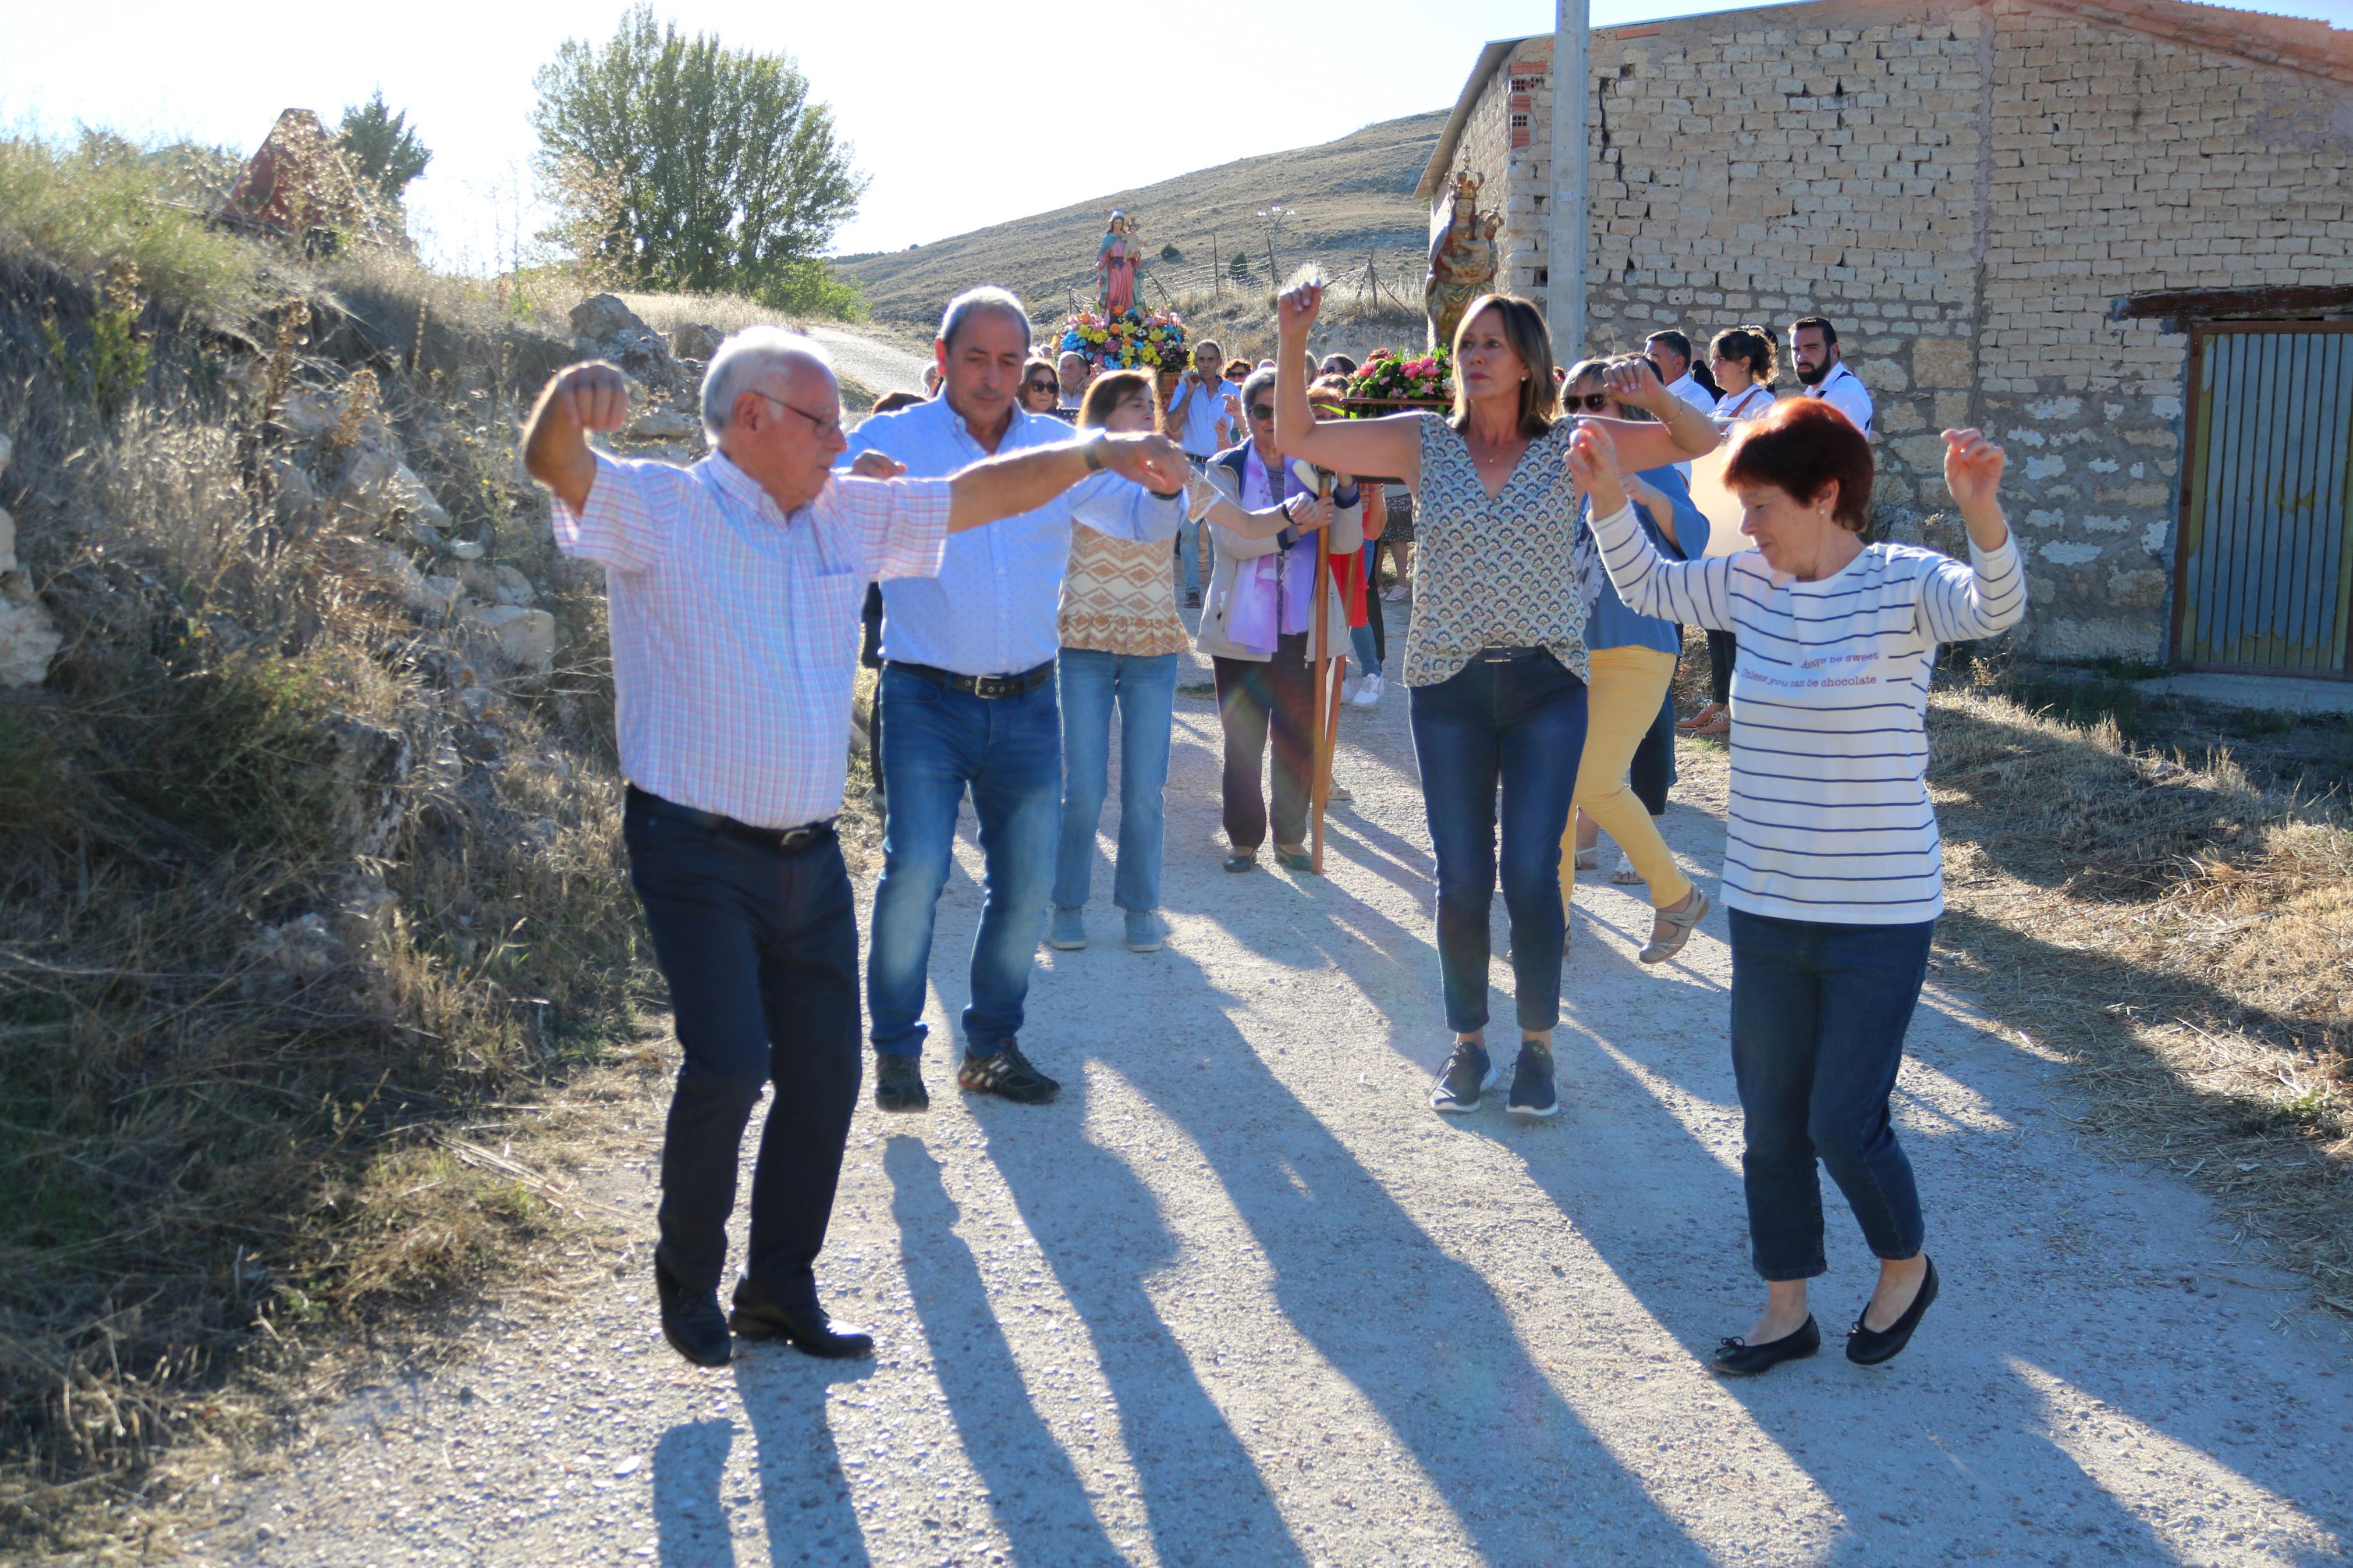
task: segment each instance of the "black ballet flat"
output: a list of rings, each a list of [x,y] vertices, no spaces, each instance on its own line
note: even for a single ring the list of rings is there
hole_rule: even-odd
[[[1745,1376],[1757,1375],[1782,1363],[1810,1357],[1820,1352],[1822,1335],[1816,1321],[1810,1314],[1799,1329],[1782,1338],[1761,1344],[1749,1344],[1743,1338],[1730,1337],[1722,1340],[1710,1360],[1710,1369],[1722,1375]]]
[[[1847,1341],[1846,1356],[1851,1362],[1863,1365],[1876,1365],[1890,1360],[1905,1349],[1926,1310],[1938,1295],[1938,1279],[1933,1261],[1929,1260],[1915,1299],[1896,1321],[1884,1331],[1873,1331],[1866,1328],[1860,1313]]]

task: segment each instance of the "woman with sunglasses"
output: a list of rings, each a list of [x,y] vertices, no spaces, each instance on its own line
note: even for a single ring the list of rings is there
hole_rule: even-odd
[[[1274,444],[1276,372],[1261,369],[1245,380],[1240,398],[1248,437],[1208,464],[1204,477],[1229,503],[1257,512],[1304,501],[1307,521],[1270,538],[1240,534],[1212,515],[1215,560],[1196,646],[1213,664],[1224,742],[1223,822],[1229,844],[1224,869],[1240,874],[1255,868],[1259,849],[1271,830],[1276,861],[1289,870],[1306,871],[1313,862],[1305,842],[1313,767],[1314,684],[1309,646],[1314,634],[1316,555],[1313,527],[1331,527],[1330,550],[1335,557],[1362,549],[1361,500],[1353,482],[1344,482],[1326,498],[1313,467],[1287,462]],[[1335,651],[1346,633],[1348,610],[1336,577],[1325,591],[1325,628]],[[1285,357],[1303,380],[1306,358],[1295,346]],[[1271,788],[1262,789],[1270,737],[1272,743]]]
[[[1587,589],[1578,567],[1577,494],[1563,464],[1572,421],[1561,419],[1547,327],[1535,304],[1511,296],[1484,295],[1469,305],[1455,336],[1456,396],[1451,419],[1422,412],[1367,420],[1317,420],[1298,365],[1324,290],[1308,282],[1280,297],[1276,441],[1284,453],[1340,471],[1396,476],[1416,495],[1419,549],[1418,599],[1401,663],[1438,878],[1438,950],[1453,1051],[1430,1098],[1440,1111],[1472,1111],[1500,1075],[1487,1051],[1489,915],[1497,878],[1498,787],[1501,796],[1501,877],[1510,914],[1520,1052],[1508,1108],[1546,1116],[1556,1110],[1549,1037],[1558,1020],[1564,919],[1559,863],[1587,730]],[[1630,467],[1651,468],[1710,451],[1717,431],[1647,372],[1611,370],[1608,389],[1660,416],[1662,425],[1609,424]]]
[[[1063,731],[1065,782],[1048,940],[1058,951],[1086,946],[1083,910],[1090,899],[1096,837],[1108,791],[1112,716],[1117,707],[1122,781],[1120,822],[1113,885],[1113,900],[1124,912],[1125,946],[1133,952],[1156,952],[1166,934],[1157,912],[1164,847],[1165,785],[1169,761],[1177,657],[1187,643],[1163,543],[1137,543],[1083,528],[1074,531],[1060,598],[1058,669]],[[1103,428],[1115,434],[1152,431],[1161,421],[1155,378],[1148,371],[1121,370],[1103,374],[1087,388],[1075,423],[1082,429]],[[1187,486],[1187,527],[1203,519],[1240,538],[1271,539],[1293,521],[1278,510],[1256,516],[1230,504],[1196,477]]]
[[[1029,413],[1050,416],[1058,414],[1059,384],[1056,367],[1052,362],[1038,357],[1032,357],[1025,363],[1018,400],[1021,407]]]
[[[1645,964],[1662,963],[1681,950],[1710,902],[1680,870],[1653,818],[1665,808],[1662,786],[1653,801],[1642,799],[1630,782],[1630,764],[1662,715],[1682,640],[1675,623],[1629,610],[1604,575],[1586,632],[1591,668],[1587,731],[1575,789],[1575,816],[1562,851],[1579,869],[1593,865],[1596,846],[1584,841],[1588,828],[1607,832],[1623,857],[1615,881],[1645,883],[1654,912],[1652,932],[1638,958]],[[1654,547],[1676,560],[1706,552],[1708,522],[1694,505],[1677,467],[1666,463],[1629,477],[1640,522]],[[1582,361],[1568,372],[1566,400],[1572,409],[1641,423],[1649,415],[1615,395],[1608,383],[1610,371],[1656,375],[1646,359]],[[1580,526],[1580,540],[1590,539],[1589,519]]]

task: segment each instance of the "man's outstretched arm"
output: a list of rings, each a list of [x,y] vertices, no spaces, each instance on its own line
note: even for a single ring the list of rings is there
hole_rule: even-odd
[[[1163,496],[1181,491],[1190,470],[1177,448],[1162,436],[1148,434],[1117,435],[1097,431],[1076,442],[1033,448],[985,459],[953,477],[949,532],[956,532],[1039,508],[1096,472],[1110,472]]]

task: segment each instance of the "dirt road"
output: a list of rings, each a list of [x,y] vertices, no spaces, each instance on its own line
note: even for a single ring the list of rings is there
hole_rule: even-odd
[[[194,1544],[195,1560],[225,1563],[2322,1563],[2353,1542],[2353,1410],[2343,1328],[2233,1249],[2190,1187],[2109,1160],[2077,1136],[2057,1069],[1940,991],[1921,1012],[1897,1103],[1947,1285],[1914,1348],[1883,1370],[1850,1366],[1834,1339],[1867,1293],[1872,1263],[1831,1189],[1831,1273],[1817,1286],[1827,1353],[1748,1384],[1715,1381],[1701,1358],[1752,1318],[1760,1289],[1746,1269],[1719,917],[1662,973],[1632,962],[1641,909],[1593,872],[1577,886],[1556,1121],[1518,1126],[1497,1110],[1445,1121],[1422,1098],[1443,1054],[1426,843],[1400,691],[1369,716],[1350,710],[1329,877],[1225,876],[1216,861],[1216,716],[1206,696],[1179,698],[1166,892],[1174,942],[1149,957],[1121,950],[1101,878],[1087,951],[1041,954],[1024,1046],[1067,1089],[1049,1109],[963,1099],[935,1048],[928,1117],[859,1116],[822,1283],[836,1313],[876,1331],[878,1358],[847,1366],[754,1346],[721,1374],[687,1368],[657,1338],[644,1257],[555,1306],[507,1308],[481,1324],[479,1354],[428,1379],[390,1382],[352,1401],[280,1477],[223,1481],[227,1521]],[[939,922],[934,1040],[962,1005],[978,861],[967,839]],[[1710,762],[1681,788],[1668,837],[1711,889],[1721,842],[1720,773]],[[605,1194],[651,1221],[644,1166],[612,1172]]]
[[[839,374],[879,394],[893,390],[921,391],[923,370],[929,358],[898,344],[849,329],[812,323],[804,330],[826,349]],[[853,415],[863,414],[863,408],[849,411]]]

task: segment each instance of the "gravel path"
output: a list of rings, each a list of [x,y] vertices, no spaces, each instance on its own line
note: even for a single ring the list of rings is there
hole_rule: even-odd
[[[754,1346],[720,1374],[687,1368],[656,1337],[641,1244],[621,1271],[551,1305],[499,1308],[469,1361],[362,1392],[316,1429],[282,1475],[225,1481],[220,1523],[192,1542],[195,1561],[261,1564],[1210,1563],[2304,1563],[2338,1561],[2353,1532],[2345,1334],[2285,1280],[2246,1262],[2188,1185],[2106,1158],[2075,1134],[2058,1069],[1935,989],[1915,1026],[1897,1110],[1921,1177],[1946,1291],[1911,1352],[1883,1370],[1852,1368],[1836,1351],[1744,1384],[1713,1380],[1699,1358],[1752,1318],[1760,1289],[1746,1269],[1719,915],[1664,973],[1632,962],[1642,910],[1594,872],[1577,886],[1556,1121],[1516,1126],[1498,1110],[1442,1121],[1422,1100],[1448,1044],[1438,1003],[1427,850],[1400,691],[1370,715],[1349,710],[1328,879],[1222,875],[1216,861],[1216,715],[1206,695],[1180,697],[1169,816],[1167,951],[1131,956],[1099,901],[1089,950],[1040,955],[1025,1048],[1067,1087],[1050,1109],[965,1100],[934,1051],[928,1118],[858,1117],[822,1284],[836,1312],[877,1331],[879,1357],[846,1366]],[[978,906],[970,820],[940,921],[934,1037],[964,1002],[961,960]],[[1721,842],[1720,767],[1698,752],[1667,831],[1710,888]],[[1831,1188],[1831,1269],[1816,1299],[1827,1331],[1841,1328],[1867,1293],[1873,1266]],[[602,1177],[607,1200],[649,1216],[658,1105],[647,1106],[638,1163]]]
[[[812,323],[805,331],[824,347],[839,373],[879,394],[900,389],[921,392],[923,367],[931,362],[927,355],[847,329]]]

